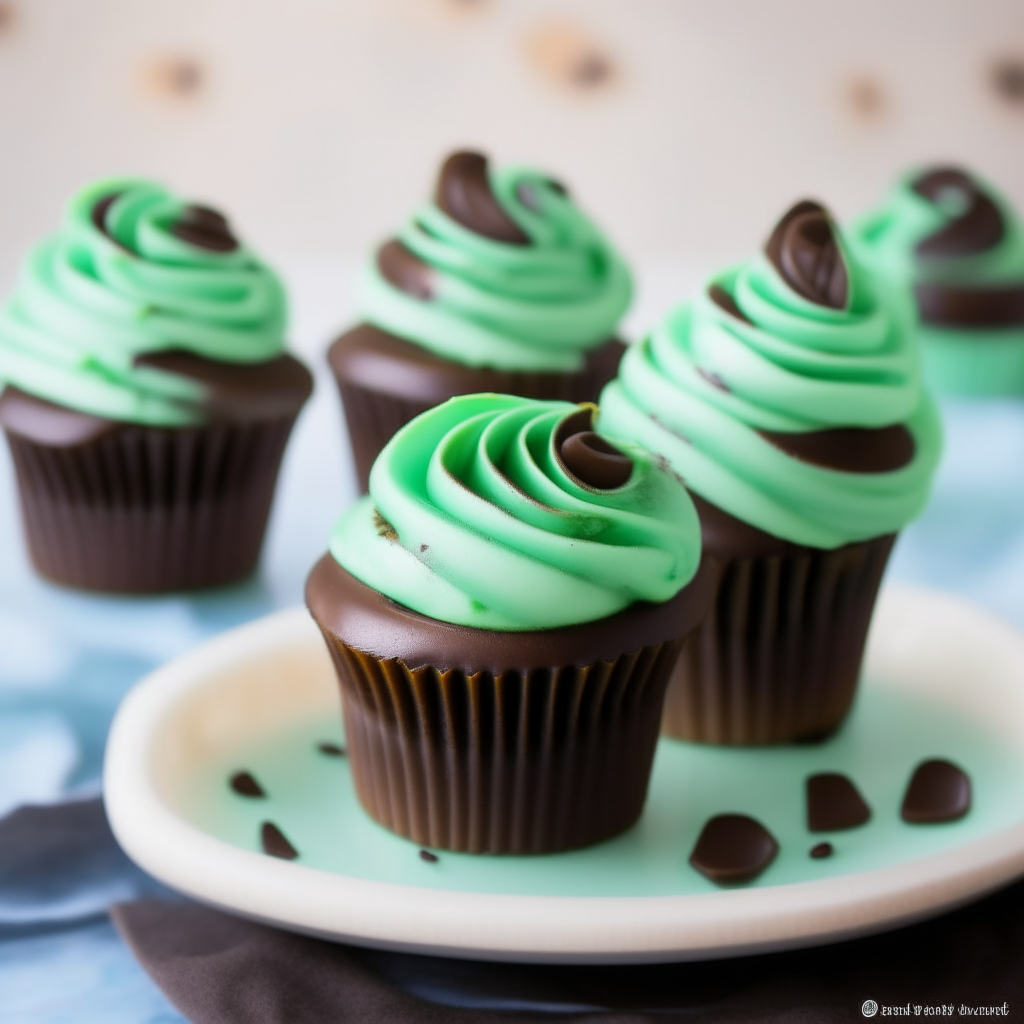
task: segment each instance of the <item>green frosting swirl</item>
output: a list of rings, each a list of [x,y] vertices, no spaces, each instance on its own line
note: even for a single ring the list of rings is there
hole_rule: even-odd
[[[482,394],[457,397],[423,414],[399,431],[378,457],[370,476],[370,493],[341,517],[329,546],[335,561],[363,582],[405,606],[444,622],[505,631],[543,630],[596,620],[617,612],[636,601],[665,602],[694,576],[700,560],[700,526],[690,497],[662,460],[633,445],[622,448],[634,465],[626,483],[604,491],[585,485],[567,471],[556,450],[556,432],[565,419],[581,408],[561,401],[539,401],[504,395]]]
[[[87,187],[70,201],[60,230],[37,245],[28,256],[14,292],[0,312],[0,379],[47,400],[105,418],[162,426],[181,425],[201,420],[199,385],[184,378],[134,363],[142,354],[177,349],[222,362],[255,363],[281,355],[286,318],[286,297],[279,278],[246,248],[235,241],[218,213],[181,202],[157,184],[145,181],[109,179]]]
[[[366,265],[359,281],[360,313],[370,324],[419,344],[439,356],[465,365],[505,370],[574,371],[582,367],[585,352],[612,336],[632,297],[632,279],[626,264],[592,223],[557,185],[540,172],[517,166],[488,171],[491,190],[502,208],[529,238],[529,244],[520,245],[489,239],[457,222],[432,201],[419,208],[402,229],[397,239],[432,270],[432,298],[419,298],[394,286],[382,275],[375,260]]]
[[[713,278],[700,296],[675,308],[649,336],[626,352],[618,376],[601,395],[600,429],[609,437],[630,439],[664,455],[692,490],[740,520],[794,543],[828,549],[897,530],[922,510],[939,453],[941,430],[935,407],[921,386],[918,356],[907,328],[908,311],[852,260],[837,232],[837,241],[850,281],[843,309],[812,302],[794,291],[764,254]],[[771,443],[759,431],[803,433],[845,427],[874,428],[903,423],[916,442],[913,460],[899,470],[877,473],[844,472],[803,461]],[[712,300],[710,289],[717,284],[730,298],[746,321]]]

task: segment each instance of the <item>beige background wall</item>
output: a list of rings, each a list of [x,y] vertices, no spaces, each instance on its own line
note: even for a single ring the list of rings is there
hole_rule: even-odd
[[[683,259],[707,267],[756,245],[785,204],[805,193],[819,195],[846,217],[878,198],[893,175],[912,161],[963,160],[987,174],[1024,206],[1024,2],[1020,0],[864,0],[843,4],[818,0],[374,0],[0,0],[0,284],[6,291],[24,247],[55,222],[66,195],[93,176],[126,172],[157,176],[175,188],[227,208],[240,230],[272,258],[353,259],[398,221],[427,190],[438,157],[455,144],[483,146],[502,159],[534,162],[560,175],[630,255],[643,261]]]

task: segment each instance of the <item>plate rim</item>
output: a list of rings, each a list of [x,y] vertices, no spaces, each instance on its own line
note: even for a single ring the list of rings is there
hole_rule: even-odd
[[[113,833],[130,857],[162,882],[204,903],[269,924],[341,942],[458,958],[564,963],[634,963],[726,957],[832,942],[893,928],[940,913],[996,889],[1024,871],[1024,819],[1000,831],[953,848],[886,867],[823,879],[764,887],[668,896],[546,896],[465,892],[359,878],[267,857],[220,840],[187,821],[162,800],[150,770],[150,741],[171,709],[183,698],[240,657],[318,636],[305,608],[295,607],[272,613],[218,635],[144,677],[124,699],[111,726],[104,766],[104,797]],[[959,597],[926,588],[891,583],[884,590],[888,601],[937,603],[1001,631],[1024,665],[1024,637],[998,617]]]

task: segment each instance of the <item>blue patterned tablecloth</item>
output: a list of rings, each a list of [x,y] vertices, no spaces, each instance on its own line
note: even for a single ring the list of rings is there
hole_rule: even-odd
[[[303,414],[285,462],[259,577],[241,586],[203,596],[129,600],[74,594],[35,578],[23,555],[12,476],[6,449],[0,456],[0,817],[21,803],[54,801],[71,794],[97,794],[106,728],[122,694],[147,671],[217,632],[277,608],[300,603],[304,574],[323,550],[333,518],[352,496],[349,463],[332,383],[321,378],[315,400]],[[899,540],[889,575],[960,592],[1024,628],[1024,403],[1004,402],[945,405],[948,446],[929,509]],[[0,891],[0,1024],[129,1024],[169,1024],[183,1020],[137,966],[104,917],[62,927],[32,925],[34,906]],[[53,898],[38,914],[51,920],[77,915],[80,911]],[[136,877],[119,881],[125,897],[141,884]]]

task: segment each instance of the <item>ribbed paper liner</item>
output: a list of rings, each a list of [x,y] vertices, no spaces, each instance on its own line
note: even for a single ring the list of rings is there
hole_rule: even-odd
[[[165,429],[123,425],[91,442],[67,448],[37,444],[9,431],[8,438],[18,480],[25,533],[31,558],[40,573],[62,583],[96,590],[128,593],[163,592],[229,584],[250,574],[257,562],[282,454],[294,420],[294,416],[247,424],[216,424],[198,428]]]
[[[746,745],[779,743],[822,738],[838,727],[849,711],[856,691],[866,638],[879,585],[895,536],[888,535],[829,551],[806,547],[784,555],[719,561],[720,575],[716,598],[704,622],[686,639],[666,695],[663,731],[674,738],[707,743]]]
[[[376,458],[384,446],[399,429],[418,415],[438,403],[414,401],[367,388],[342,379],[335,374],[342,402],[360,488],[364,494],[368,489],[369,473]],[[597,401],[601,390],[615,375],[618,361],[606,357],[594,359],[578,372],[558,374],[550,372],[510,371],[503,373],[500,387],[494,383],[494,371],[487,371],[486,384],[482,383],[478,390],[485,391],[497,390],[503,393],[545,400],[561,400],[573,402]]]
[[[638,819],[645,800],[667,680],[682,641],[675,640],[586,666],[514,670],[498,674],[408,667],[399,659],[378,660],[324,633],[340,678],[348,747],[357,794],[367,812],[384,826],[424,846],[477,853],[546,853],[588,845],[621,833]]]

